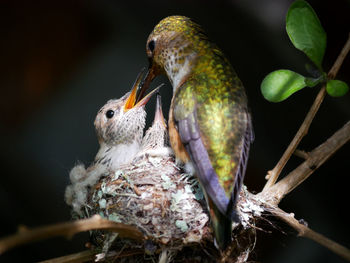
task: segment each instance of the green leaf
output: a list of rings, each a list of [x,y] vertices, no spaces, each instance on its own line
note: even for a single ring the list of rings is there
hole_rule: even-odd
[[[344,82],[339,80],[330,80],[327,82],[326,89],[327,93],[331,96],[335,97],[339,97],[344,95],[348,92],[349,88],[347,84],[347,83]]]
[[[272,102],[279,102],[284,100],[294,93],[306,86],[305,77],[295,72],[288,70],[279,70],[272,72],[265,77],[261,84],[261,91],[265,99]]]
[[[320,69],[323,67],[321,66],[326,46],[326,34],[315,12],[309,4],[305,1],[301,0],[296,0],[298,1],[293,2],[288,11],[286,18],[286,29],[289,37],[294,46],[298,49],[305,53],[312,62]]]

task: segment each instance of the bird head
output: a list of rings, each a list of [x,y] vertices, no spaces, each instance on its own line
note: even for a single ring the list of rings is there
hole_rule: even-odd
[[[206,37],[199,25],[198,25],[188,18],[183,16],[170,16],[160,21],[149,36],[146,45],[146,51],[149,61],[149,67],[147,75],[143,84],[142,90],[146,90],[149,86],[152,80],[158,75],[163,74],[167,75],[175,91],[182,82],[188,77],[191,70],[202,50],[205,45]]]
[[[140,83],[144,75],[142,71],[138,76],[132,88],[132,90],[119,99],[110,100],[99,110],[94,123],[100,145],[104,143],[110,145],[125,144],[129,144],[135,141],[141,144],[145,123],[146,113],[144,107],[154,93],[158,91],[160,87],[158,87],[146,95],[138,96]]]
[[[154,149],[158,148],[165,147],[168,145],[168,138],[167,127],[166,122],[163,115],[162,108],[161,98],[160,94],[157,94],[157,99],[156,104],[155,115],[154,120],[152,125],[146,132],[144,138],[143,136],[142,145],[143,151],[146,151],[150,149]]]

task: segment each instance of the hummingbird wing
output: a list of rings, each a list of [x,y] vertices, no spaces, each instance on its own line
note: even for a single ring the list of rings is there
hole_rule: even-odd
[[[236,172],[234,186],[232,192],[231,190],[231,195],[229,205],[228,207],[232,209],[231,211],[227,211],[231,218],[237,218],[237,216],[234,208],[238,200],[239,195],[241,187],[243,183],[244,176],[246,171],[248,160],[249,155],[250,145],[254,140],[254,133],[251,120],[250,114],[246,111],[247,120],[247,124],[246,129],[244,135],[242,139],[242,143],[240,156],[238,168]]]
[[[253,139],[253,134],[250,115],[246,109],[239,106],[238,103],[228,103],[225,105],[220,101],[216,101],[211,98],[204,102],[198,103],[197,98],[195,97],[190,83],[185,83],[179,92],[175,103],[174,112],[174,118],[177,125],[180,138],[190,156],[196,170],[197,175],[206,194],[215,205],[220,212],[233,220],[237,221],[237,217],[235,212],[235,208],[246,169],[250,144]]]
[[[203,143],[201,138],[199,128],[196,119],[196,112],[194,111],[185,118],[177,121],[178,129],[181,140],[190,156],[192,161],[195,168],[201,184],[204,188],[206,195],[210,197],[221,213],[225,215],[226,213],[229,200],[226,195],[224,190],[221,186],[219,182],[218,177],[212,165],[207,151]]]

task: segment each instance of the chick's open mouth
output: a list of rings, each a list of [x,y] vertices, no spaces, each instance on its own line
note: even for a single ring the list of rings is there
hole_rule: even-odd
[[[154,89],[152,91],[147,94],[146,93],[148,86],[144,85],[143,79],[145,74],[145,69],[142,69],[142,70],[138,75],[133,86],[130,94],[125,103],[124,107],[124,111],[127,111],[133,108],[138,107],[144,106],[154,94],[158,92],[161,85]]]

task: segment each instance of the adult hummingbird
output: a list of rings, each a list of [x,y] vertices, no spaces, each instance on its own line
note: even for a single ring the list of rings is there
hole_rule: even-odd
[[[251,119],[247,104],[247,99],[244,88],[230,63],[221,50],[212,42],[208,38],[200,26],[187,17],[181,16],[171,16],[160,21],[149,36],[146,46],[146,50],[149,61],[149,68],[139,94],[141,97],[152,81],[157,75],[166,74],[173,88],[173,95],[168,119],[170,142],[176,156],[185,163],[192,163],[196,174],[204,190],[209,210],[216,243],[222,251],[231,242],[232,226],[232,221],[239,221],[236,209],[236,205],[246,168],[250,144],[253,140],[253,135]]]

